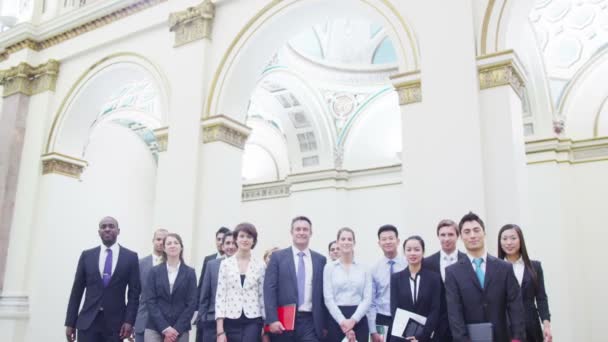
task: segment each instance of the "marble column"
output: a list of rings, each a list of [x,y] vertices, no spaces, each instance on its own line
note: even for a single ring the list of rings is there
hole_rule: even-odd
[[[16,210],[20,207],[30,214],[33,209],[35,187],[28,186],[39,176],[35,171],[33,177],[31,167],[38,164],[41,148],[41,140],[44,134],[46,118],[45,109],[51,92],[55,90],[55,84],[59,68],[59,62],[50,59],[47,63],[34,67],[24,62],[15,67],[0,71],[0,83],[3,87],[2,115],[0,119],[0,217],[4,218],[0,222],[0,289],[4,289],[5,273],[10,242],[14,241],[11,235]],[[12,246],[12,250],[26,249],[24,245]],[[19,230],[29,230],[30,226],[26,222]],[[23,193],[21,203],[17,203],[18,193]]]
[[[242,161],[244,145],[251,130],[250,128],[224,115],[218,115],[201,120],[201,145],[199,160],[199,170],[197,224],[198,228],[195,233],[195,244],[203,248],[197,248],[196,260],[202,260],[204,256],[213,252],[214,248],[214,232],[222,226],[232,228],[242,220],[241,214],[242,176]]]

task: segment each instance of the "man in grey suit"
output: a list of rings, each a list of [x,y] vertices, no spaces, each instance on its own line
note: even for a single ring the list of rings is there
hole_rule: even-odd
[[[229,231],[224,234],[222,241],[222,248],[224,255],[219,259],[215,259],[208,262],[203,279],[197,319],[196,318],[197,330],[204,332],[198,335],[197,342],[215,342],[217,338],[216,333],[215,308],[215,302],[220,264],[225,258],[230,257],[236,253],[237,249],[232,233]]]
[[[135,325],[135,342],[144,342],[144,333],[148,318],[148,309],[143,298],[143,290],[145,287],[149,271],[155,266],[162,262],[163,248],[164,239],[169,232],[165,229],[157,229],[154,234],[152,242],[153,242],[153,253],[139,260],[139,266],[142,291],[142,297],[140,297],[140,303],[137,314]]]

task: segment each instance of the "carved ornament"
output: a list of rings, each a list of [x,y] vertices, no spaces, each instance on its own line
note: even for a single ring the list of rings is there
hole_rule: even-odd
[[[23,62],[16,66],[6,70],[0,70],[0,85],[4,86],[3,95],[5,97],[18,93],[21,93],[29,96],[46,91],[54,91],[60,63],[51,59],[47,63],[34,67],[31,66],[27,63]]]
[[[215,14],[215,6],[210,0],[206,0],[197,6],[190,7],[183,11],[171,13],[169,17],[169,23],[170,31],[175,33],[175,42],[174,47],[176,47],[198,40],[211,38],[212,25]]]

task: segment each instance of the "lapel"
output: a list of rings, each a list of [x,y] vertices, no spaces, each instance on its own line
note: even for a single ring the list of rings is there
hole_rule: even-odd
[[[89,268],[95,271],[96,277],[95,277],[103,289],[103,281],[100,273],[99,266],[99,259],[101,251],[101,247],[96,247],[98,248],[93,249],[91,255],[91,256],[88,261],[89,263]]]
[[[293,247],[294,246],[290,247],[286,250],[287,254],[286,261],[288,264],[287,266],[289,271],[289,275],[292,282],[292,286],[296,289],[296,296],[297,294],[297,279],[295,267],[295,262],[293,254]]]
[[[412,290],[410,281],[411,273],[410,273],[408,268],[407,268],[401,273],[401,277],[400,281],[404,283],[406,292],[405,294],[401,294],[399,295],[404,295],[408,304],[408,307],[413,308],[415,308],[412,298]]]
[[[419,284],[418,289],[415,307],[416,311],[417,312],[418,312],[420,305],[420,303],[424,302],[425,297],[423,293],[425,292],[424,289],[425,289],[426,281],[426,277],[423,277],[423,270],[421,269],[418,274],[418,280]]]
[[[120,272],[121,272],[124,267],[123,263],[124,263],[126,257],[125,254],[126,254],[124,249],[119,245],[118,244],[119,253],[117,261],[116,266],[111,276],[110,284],[109,286],[113,284],[119,277],[116,275]]]
[[[248,264],[247,269],[245,273],[245,278],[243,284],[241,285],[240,277],[240,273],[237,260],[235,259],[237,270],[238,277],[238,282],[242,289],[248,288],[247,287],[248,283],[251,282],[252,277],[254,269],[255,258],[252,256]]]
[[[178,271],[178,273],[173,286],[173,291],[171,291],[171,293],[172,297],[174,293],[176,293],[178,288],[184,283],[183,280],[185,276],[186,269],[184,268],[186,267],[183,262],[181,262]]]
[[[159,269],[159,273],[158,275],[160,278],[160,283],[164,293],[165,297],[170,298],[171,296],[170,286],[169,283],[167,267],[166,262],[162,262],[162,263],[158,265]]]
[[[486,267],[484,281],[484,291],[488,291],[487,290],[495,275],[497,271],[497,263],[498,259],[495,258],[488,254],[487,257],[486,263]]]
[[[529,272],[528,268],[524,266],[523,279],[522,277],[521,289],[525,289],[529,282],[532,281],[530,272]]]
[[[465,254],[465,258],[462,259],[458,262],[460,263],[462,268],[464,268],[464,271],[479,291],[482,292],[482,289],[480,283],[474,270],[472,264],[467,256]],[[486,282],[487,280],[487,269],[486,271]]]

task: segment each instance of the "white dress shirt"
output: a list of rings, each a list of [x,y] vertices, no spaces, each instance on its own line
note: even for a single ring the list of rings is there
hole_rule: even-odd
[[[369,321],[368,323],[370,331],[372,332],[376,331],[376,320],[378,313],[387,316],[391,316],[390,305],[390,281],[391,277],[390,268],[390,261],[394,261],[393,270],[393,274],[404,270],[407,266],[406,260],[403,256],[397,255],[394,259],[388,259],[385,255],[380,259],[371,270],[372,278],[372,302],[367,315]]]
[[[521,286],[523,279],[524,274],[525,266],[524,262],[521,256],[520,257],[516,262],[512,264],[514,272],[520,286]],[[504,260],[508,262],[510,262],[509,261],[506,257]]]
[[[172,294],[172,290],[180,268],[181,262],[179,262],[175,267],[171,266],[167,263],[166,265],[168,276],[170,291]]]
[[[451,254],[447,254],[442,250],[440,250],[440,271],[442,279],[445,283],[445,268],[455,263],[458,259],[458,251],[456,248]]]
[[[162,263],[163,261],[163,257],[162,255],[158,255],[152,254],[153,267],[158,265]]]
[[[103,275],[105,266],[105,262],[107,257],[107,249],[109,248],[112,252],[112,275],[113,275],[116,268],[117,263],[119,255],[120,248],[118,244],[119,243],[114,243],[112,246],[108,247],[102,244],[100,248],[99,261],[99,269],[101,278],[103,279]]]
[[[419,293],[419,289],[421,278],[419,273],[417,273],[415,278],[411,278],[411,274],[409,279],[412,298],[412,303],[416,304],[417,298]]]
[[[302,252],[304,253],[303,260],[304,258],[305,276],[305,285],[304,302],[298,307],[298,311],[312,312],[312,303],[313,271],[313,265],[311,257],[311,253],[308,248],[302,251],[293,246],[292,245],[292,249],[294,260],[296,275],[297,278],[298,270],[299,258],[298,253]]]
[[[339,259],[335,261],[327,263],[324,269],[324,278],[323,283],[325,304],[331,316],[339,323],[346,319],[339,308],[339,306],[358,306],[355,312],[351,317],[358,323],[367,313],[372,301],[372,281],[371,274],[365,266],[354,261],[347,270]]]

